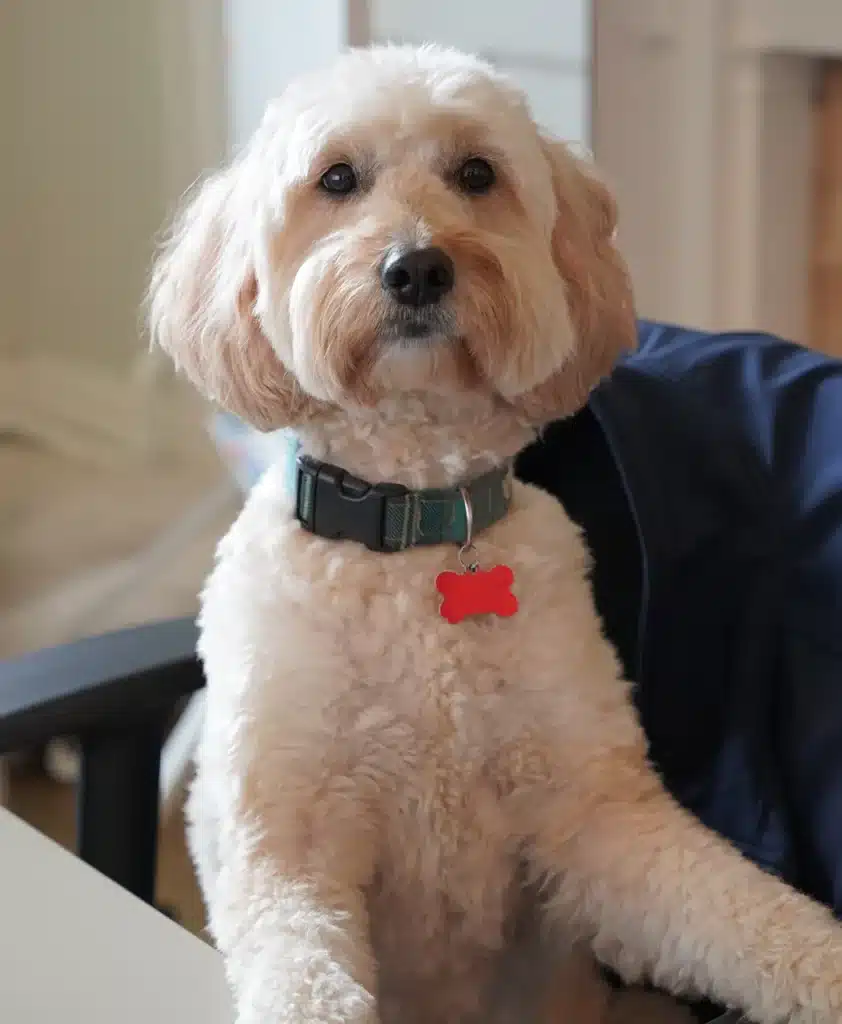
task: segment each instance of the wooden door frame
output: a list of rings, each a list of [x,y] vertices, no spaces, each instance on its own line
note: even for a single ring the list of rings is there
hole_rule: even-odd
[[[806,341],[808,331],[808,288],[811,240],[812,100],[822,57],[842,55],[842,27],[837,0],[799,0],[797,12],[789,0],[633,0],[594,0],[594,80],[593,143],[596,159],[617,191],[621,212],[620,240],[630,261],[641,313],[709,328],[758,328]]]

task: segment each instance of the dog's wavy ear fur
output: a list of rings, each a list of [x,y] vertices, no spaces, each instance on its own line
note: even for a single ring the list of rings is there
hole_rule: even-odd
[[[302,419],[310,402],[278,358],[262,329],[255,310],[258,289],[251,238],[253,211],[243,204],[236,165],[213,176],[199,186],[174,223],[154,265],[147,300],[148,315],[152,341],[168,353],[176,365],[204,395],[261,430],[274,429]]]
[[[614,243],[617,221],[617,209],[612,195],[587,162],[576,156],[561,142],[544,139],[542,145],[551,169],[557,212],[552,238],[553,260],[565,284],[576,346],[573,356],[547,380],[521,398],[519,403],[527,414],[539,421],[573,414],[587,402],[590,392],[611,370],[619,357],[636,346],[637,332],[632,290],[627,268]]]

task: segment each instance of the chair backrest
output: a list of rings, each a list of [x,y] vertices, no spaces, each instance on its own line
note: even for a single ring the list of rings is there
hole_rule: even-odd
[[[195,653],[197,632],[193,619],[180,619],[136,627],[32,653],[21,658],[0,663],[0,755],[40,746],[56,736],[78,737],[81,754],[81,777],[77,795],[77,851],[85,861],[148,903],[154,901],[161,747],[178,705],[205,684],[202,670]]]

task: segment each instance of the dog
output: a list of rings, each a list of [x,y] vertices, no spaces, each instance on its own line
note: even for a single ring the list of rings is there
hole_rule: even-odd
[[[294,467],[275,466],[261,479],[223,542],[202,599],[200,651],[208,682],[206,718],[189,805],[190,843],[208,910],[210,933],[224,956],[240,1024],[607,1020],[619,1006],[570,965],[591,954],[629,982],[651,979],[666,990],[711,998],[765,1023],[842,1021],[842,933],[829,912],[752,865],[673,801],[648,762],[645,738],[592,602],[585,544],[555,498],[511,480],[511,461],[547,422],[577,411],[637,335],[628,272],[615,245],[616,203],[587,161],[538,130],[518,89],[485,62],[445,48],[395,46],[349,51],[330,70],[298,80],[269,109],[255,136],[231,164],[197,186],[162,246],[150,280],[149,315],[154,340],[205,395],[264,431],[290,427],[298,444]]]

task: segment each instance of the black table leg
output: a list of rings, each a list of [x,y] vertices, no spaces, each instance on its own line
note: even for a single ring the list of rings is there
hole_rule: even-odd
[[[93,733],[81,738],[82,767],[77,806],[78,853],[83,860],[144,901],[152,904],[154,900],[157,853],[159,803],[159,772],[163,735],[163,722],[157,718],[122,729]]]

